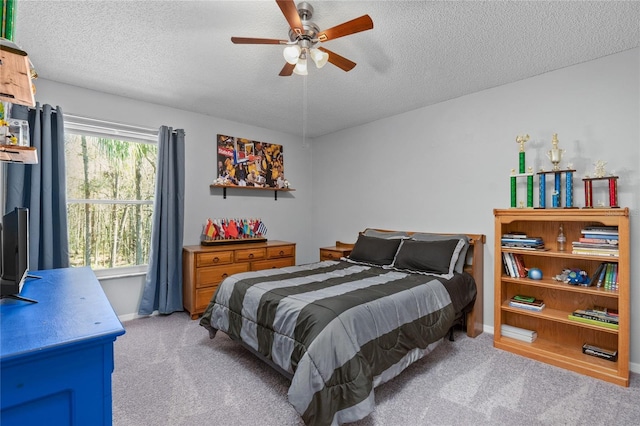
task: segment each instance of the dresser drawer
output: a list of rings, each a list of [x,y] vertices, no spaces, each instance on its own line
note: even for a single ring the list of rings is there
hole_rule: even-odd
[[[293,257],[295,253],[295,246],[289,245],[290,246],[271,247],[267,248],[267,259],[274,259],[286,257]]]
[[[233,264],[218,266],[198,268],[196,272],[196,288],[210,287],[219,283],[225,278],[236,273],[245,272],[250,270],[250,263],[236,263],[238,264]]]
[[[233,262],[233,251],[220,251],[218,252],[208,252],[198,253],[196,257],[196,267],[212,266],[217,265],[224,264],[228,264]]]
[[[218,287],[218,285],[214,285],[216,286],[201,289],[197,289],[195,293],[195,312],[202,312],[206,309],[210,302],[214,294]]]
[[[342,250],[341,250],[320,249],[320,260],[340,260],[340,258],[344,256],[348,256],[349,253]]]
[[[260,261],[252,262],[252,270],[256,271],[257,270],[271,269],[285,267],[294,265],[294,259],[291,257],[288,258],[272,259]]]
[[[264,259],[266,255],[266,250],[263,248],[254,248],[250,249],[241,249],[235,251],[235,262],[250,261]]]

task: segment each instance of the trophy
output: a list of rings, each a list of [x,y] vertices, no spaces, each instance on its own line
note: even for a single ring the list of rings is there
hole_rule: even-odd
[[[553,165],[552,171],[560,171],[559,165],[561,161],[562,156],[565,150],[557,148],[559,143],[558,139],[557,134],[553,134],[552,143],[552,149],[546,154],[551,161]]]

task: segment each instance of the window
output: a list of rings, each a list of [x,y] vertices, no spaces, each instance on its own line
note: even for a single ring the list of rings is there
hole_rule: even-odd
[[[71,116],[65,116],[65,151],[67,187],[67,211],[69,234],[70,266],[90,266],[96,270],[129,267],[133,272],[144,269],[136,265],[146,265],[149,257],[156,170],[157,146],[157,131],[142,129]]]

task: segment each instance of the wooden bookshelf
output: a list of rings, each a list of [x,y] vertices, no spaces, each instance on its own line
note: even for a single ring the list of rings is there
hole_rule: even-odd
[[[494,346],[533,359],[623,386],[629,386],[630,287],[629,256],[629,208],[593,209],[559,209],[495,209],[495,239]],[[572,242],[579,240],[583,227],[598,226],[617,226],[619,237],[619,257],[572,254]],[[618,290],[573,285],[553,280],[565,268],[579,268],[586,271],[591,276],[602,262],[618,263]],[[568,315],[577,309],[584,309],[594,305],[617,309],[619,314],[619,328],[615,329],[568,320]],[[504,251],[522,254],[526,266],[539,268],[543,274],[543,279],[513,278],[505,274],[502,257]],[[501,235],[511,232],[524,232],[529,236],[542,237],[545,243],[545,251],[523,250],[501,246]],[[509,307],[509,299],[517,294],[524,294],[544,300],[546,307],[539,312]],[[529,343],[501,336],[501,324],[510,325],[536,331],[538,337],[533,343]],[[617,361],[606,360],[581,353],[584,343],[618,351]],[[556,240],[561,223],[567,240],[565,251],[557,251]]]

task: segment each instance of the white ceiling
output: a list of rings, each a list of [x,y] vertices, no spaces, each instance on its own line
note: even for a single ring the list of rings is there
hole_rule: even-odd
[[[230,36],[287,39],[288,24],[274,0],[252,1],[125,0],[79,0],[71,1],[17,0],[14,41],[26,51],[42,78],[285,132],[315,137],[372,121],[640,46],[640,3],[636,1],[618,2],[549,1],[310,1],[315,10],[313,21],[323,30],[368,13],[375,24],[372,30],[325,42],[323,46],[359,64],[348,73],[330,64],[319,70],[310,65],[309,76],[277,76],[285,62],[279,45],[233,45]]]

